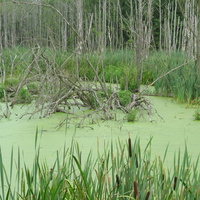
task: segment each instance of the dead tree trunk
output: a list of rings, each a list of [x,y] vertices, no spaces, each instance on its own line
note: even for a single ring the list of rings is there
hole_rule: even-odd
[[[137,40],[136,54],[137,76],[137,80],[138,90],[140,89],[141,79],[141,72],[142,74],[141,65],[142,56],[143,46],[143,18],[142,20],[143,16],[143,0],[139,0],[138,3],[138,14],[137,25],[138,29]]]
[[[197,12],[198,18],[198,26],[197,37],[197,41],[196,39],[197,43],[197,70],[199,78],[200,76],[200,0],[197,0],[198,8],[198,14]]]

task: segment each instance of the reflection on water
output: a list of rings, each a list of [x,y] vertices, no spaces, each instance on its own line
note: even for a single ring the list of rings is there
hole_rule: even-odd
[[[117,117],[116,121],[99,121],[95,124],[92,124],[88,121],[85,128],[75,128],[76,121],[70,122],[66,134],[65,133],[65,126],[58,130],[55,128],[67,115],[60,113],[55,114],[48,118],[44,119],[32,119],[30,120],[26,117],[19,119],[20,114],[24,111],[25,107],[22,108],[18,105],[13,108],[11,119],[0,119],[0,144],[3,154],[4,161],[8,163],[12,146],[16,149],[19,147],[24,154],[24,161],[31,164],[34,156],[34,145],[35,135],[37,127],[41,135],[40,141],[41,157],[52,163],[58,149],[61,153],[64,145],[70,146],[71,140],[73,136],[78,142],[83,155],[87,155],[90,149],[93,149],[94,153],[96,152],[97,145],[97,138],[100,143],[100,148],[107,142],[120,138],[122,140],[126,140],[129,134],[132,139],[140,136],[141,145],[143,149],[151,137],[153,137],[152,144],[152,151],[155,156],[163,155],[168,144],[169,146],[167,160],[169,164],[173,161],[174,152],[181,149],[182,153],[187,142],[189,154],[195,159],[199,153],[200,140],[200,136],[199,132],[200,128],[200,122],[194,120],[193,115],[196,109],[188,108],[182,104],[177,104],[168,98],[156,97],[148,97],[152,102],[153,105],[164,120],[163,122],[156,114],[153,118],[155,120],[151,123],[148,119],[140,118],[136,123],[128,123],[123,121],[123,114],[117,112]]]

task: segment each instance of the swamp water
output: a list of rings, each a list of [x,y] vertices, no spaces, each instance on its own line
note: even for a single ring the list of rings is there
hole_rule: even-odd
[[[96,124],[87,123],[84,128],[75,128],[75,122],[69,122],[66,132],[64,126],[58,130],[56,128],[59,122],[63,120],[66,116],[65,114],[57,113],[45,119],[33,119],[29,120],[25,117],[19,120],[19,117],[25,109],[18,105],[12,110],[12,115],[10,119],[0,119],[0,145],[3,156],[3,160],[6,166],[9,165],[11,149],[14,148],[15,156],[17,156],[18,146],[23,155],[23,159],[27,165],[31,165],[35,154],[35,137],[37,126],[39,131],[39,138],[40,154],[42,159],[47,160],[48,163],[53,163],[56,157],[57,151],[62,153],[64,145],[70,147],[72,138],[74,138],[78,143],[83,156],[87,156],[91,149],[96,155],[97,149],[97,143],[99,143],[99,149],[104,149],[103,145],[108,143],[112,140],[119,140],[126,141],[130,135],[133,141],[135,137],[140,137],[141,148],[144,149],[151,137],[153,137],[151,146],[153,155],[163,157],[165,151],[168,144],[169,144],[166,162],[166,164],[172,167],[174,153],[180,149],[183,155],[186,143],[187,145],[189,153],[195,161],[200,151],[200,121],[195,121],[193,116],[195,112],[195,108],[186,108],[186,105],[173,102],[172,99],[159,97],[148,97],[151,101],[153,106],[164,120],[164,121],[155,114],[152,117],[153,121],[151,123],[148,118],[140,118],[136,123],[128,123],[123,120],[123,114],[118,113],[115,121],[103,121],[99,120]],[[5,105],[1,104],[2,110]]]

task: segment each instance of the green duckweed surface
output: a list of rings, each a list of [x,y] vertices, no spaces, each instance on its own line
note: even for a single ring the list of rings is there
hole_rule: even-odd
[[[99,120],[93,123],[90,120],[86,122],[84,128],[75,128],[77,121],[75,120],[69,122],[66,131],[64,126],[58,130],[57,127],[58,123],[64,119],[66,115],[61,113],[57,113],[47,118],[41,119],[32,119],[30,120],[26,117],[19,119],[20,114],[24,112],[26,108],[20,105],[14,106],[12,117],[9,119],[0,119],[0,144],[3,154],[4,162],[8,164],[12,147],[17,150],[19,146],[20,152],[23,152],[23,158],[26,163],[31,164],[35,154],[35,137],[37,126],[39,131],[39,142],[41,154],[41,158],[53,163],[56,156],[56,151],[62,152],[64,144],[69,148],[73,136],[77,142],[78,142],[83,156],[88,154],[88,152],[92,149],[94,153],[97,152],[97,142],[99,145],[99,149],[103,149],[103,146],[113,140],[117,140],[118,138],[125,141],[129,136],[133,139],[139,136],[142,147],[145,147],[151,137],[153,137],[152,144],[152,149],[153,155],[162,157],[168,144],[169,144],[166,162],[170,165],[172,165],[174,153],[179,150],[183,151],[187,143],[188,150],[194,160],[195,160],[200,152],[200,122],[194,120],[195,108],[189,108],[184,104],[179,104],[169,98],[155,97],[148,97],[151,101],[153,106],[157,111],[163,120],[154,113],[151,123],[148,117],[139,117],[137,122],[133,123],[125,122],[123,114],[119,112],[116,116],[116,121],[103,121]],[[3,103],[1,107],[5,106]]]

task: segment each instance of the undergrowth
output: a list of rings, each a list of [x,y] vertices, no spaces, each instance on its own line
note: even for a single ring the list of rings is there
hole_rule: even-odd
[[[107,50],[103,53],[95,52],[84,54],[77,57],[68,51],[53,50],[49,48],[44,49],[17,47],[19,48],[8,49],[4,49],[1,54],[0,67],[1,78],[6,87],[8,81],[10,86],[13,81],[19,81],[22,75],[37,55],[38,61],[31,64],[35,67],[31,69],[37,71],[37,65],[41,67],[47,65],[53,66],[58,70],[62,70],[60,74],[68,76],[76,74],[83,80],[90,81],[95,79],[95,74],[90,65],[91,63],[93,65],[99,77],[107,82],[120,84],[120,90],[129,90],[133,92],[137,89],[136,76],[136,60],[134,52],[130,50]],[[179,102],[184,102],[191,103],[200,97],[200,80],[195,63],[195,61],[191,61],[191,62],[170,73],[157,81],[154,85],[156,94],[162,96],[172,96]],[[150,53],[148,57],[144,59],[141,65],[142,70],[141,78],[142,84],[147,85],[174,68],[186,63],[190,60],[184,52],[172,52],[168,53],[163,51],[155,51]]]

